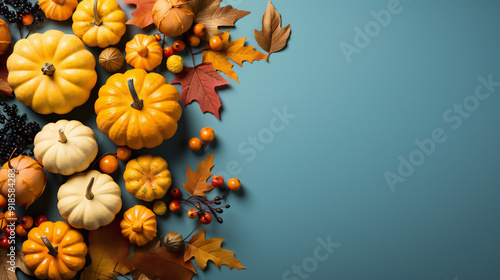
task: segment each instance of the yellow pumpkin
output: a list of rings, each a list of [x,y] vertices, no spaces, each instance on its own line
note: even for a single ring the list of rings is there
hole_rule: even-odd
[[[61,221],[55,222],[46,221],[39,226],[30,230],[27,239],[22,245],[22,251],[25,256],[25,262],[29,270],[31,270],[38,279],[48,279],[55,280],[70,279],[74,277],[78,271],[82,269],[85,265],[88,248],[84,241],[82,234],[76,230],[72,229],[67,223]]]
[[[161,46],[154,36],[150,36],[142,34],[137,34],[131,41],[127,42],[125,52],[126,50],[126,58],[127,63],[134,67],[150,71],[156,67],[161,64],[163,53]]]
[[[15,44],[13,53],[9,57],[7,61],[7,67],[9,71],[8,82],[15,92],[16,98],[22,103],[30,107],[36,112],[42,114],[48,114],[52,113],[63,114],[69,113],[72,109],[85,103],[88,99],[97,79],[97,75],[95,70],[96,62],[93,54],[86,50],[84,45],[78,37],[55,30],[50,30],[42,34],[33,34],[26,39],[21,39]]]
[[[195,16],[192,9],[191,5],[189,3],[193,1],[181,0],[157,0],[153,8],[152,12],[154,23],[160,32],[161,32],[167,36],[175,37],[181,35],[189,30],[193,22]]]
[[[96,157],[98,152],[98,147],[93,130],[80,122],[75,120],[60,120],[55,123],[50,123],[44,126],[42,130],[37,134],[34,140],[34,154],[37,160],[41,162],[46,169],[50,172],[65,175],[71,175],[77,172],[83,171],[89,167]],[[64,157],[59,156],[64,154]]]
[[[12,39],[10,29],[8,25],[4,20],[0,19],[0,55],[3,55],[8,49]]]
[[[167,162],[161,157],[149,155],[142,155],[137,158],[129,161],[126,166],[126,169],[123,176],[125,183],[126,190],[138,199],[150,202],[156,199],[161,199],[166,193],[171,185],[171,174],[168,168]]]
[[[102,133],[109,136],[114,143],[120,146],[127,146],[133,149],[152,148],[161,144],[163,140],[171,138],[177,130],[177,121],[181,118],[182,110],[179,103],[179,91],[173,86],[168,84],[163,76],[155,73],[148,73],[140,68],[127,71],[123,74],[119,73],[115,74],[108,79],[106,83],[99,91],[99,97],[96,101],[95,106],[97,126]]]
[[[76,35],[81,38],[86,45],[93,47],[97,46],[101,48],[105,48],[111,45],[117,44],[126,31],[126,15],[121,8],[119,3],[115,0],[83,0],[78,5],[72,17],[73,21],[72,29],[75,34]]]
[[[120,224],[122,233],[125,237],[129,239],[132,244],[137,244],[138,246],[142,246],[146,244],[150,241],[155,237],[157,232],[157,223],[155,214],[151,210],[146,207],[142,205],[136,205],[124,213],[124,217]]]
[[[78,0],[39,0],[39,5],[41,9],[45,14],[47,18],[59,21],[63,21],[69,19],[72,15],[74,11],[78,4]]]

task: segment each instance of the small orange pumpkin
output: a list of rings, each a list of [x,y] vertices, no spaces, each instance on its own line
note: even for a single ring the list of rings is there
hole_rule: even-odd
[[[154,23],[160,32],[161,32],[167,36],[174,37],[181,35],[189,30],[194,20],[195,16],[191,6],[188,4],[192,1],[180,0],[157,0],[153,8],[152,12]]]
[[[78,0],[39,0],[39,5],[41,9],[45,14],[47,18],[59,21],[63,21],[69,19],[72,15],[74,11],[78,4]]]
[[[132,244],[137,244],[138,246],[142,246],[146,244],[150,241],[156,236],[157,230],[157,223],[155,214],[151,210],[146,207],[142,205],[136,205],[128,210],[124,213],[124,217],[120,224],[121,228],[122,234],[131,241]]]
[[[153,70],[156,67],[161,64],[163,53],[161,46],[154,36],[150,36],[142,34],[136,34],[133,39],[126,44],[126,62],[135,68],[143,69],[149,71]]]
[[[12,39],[11,38],[11,34],[10,29],[8,25],[4,20],[0,19],[0,55],[3,55],[8,49]]]

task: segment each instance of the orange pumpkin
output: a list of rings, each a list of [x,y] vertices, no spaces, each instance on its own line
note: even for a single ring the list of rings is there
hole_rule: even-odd
[[[146,244],[150,241],[156,236],[157,230],[157,223],[155,214],[151,210],[146,207],[142,205],[137,205],[132,208],[128,210],[124,213],[124,217],[120,224],[123,236],[130,240],[132,244],[137,244],[138,246],[142,246]]]
[[[189,30],[193,22],[195,16],[193,12],[192,7],[188,4],[192,1],[180,0],[157,0],[153,8],[152,12],[154,23],[160,32],[161,32],[167,36],[175,37],[181,35]]]
[[[153,70],[156,67],[161,64],[163,53],[161,46],[154,36],[150,36],[142,34],[136,34],[133,39],[126,44],[126,62],[135,68],[143,69],[149,71]]]
[[[180,97],[178,90],[173,86],[168,84],[163,76],[156,73],[148,73],[141,69],[128,70],[123,74],[119,73],[115,74],[108,79],[106,83],[99,91],[99,97],[96,101],[95,106],[97,126],[102,133],[109,136],[114,143],[120,146],[127,146],[133,149],[152,148],[157,146],[174,135],[177,129],[177,121],[181,118],[182,110],[178,101]]]
[[[36,200],[40,197],[44,190],[47,182],[47,177],[42,166],[38,161],[26,156],[20,155],[4,164],[0,172],[0,192],[4,197],[8,197],[10,187],[13,182],[16,195],[16,204],[21,206],[27,208]]]
[[[9,46],[11,43],[11,34],[10,29],[8,25],[4,20],[0,19],[0,55],[2,55],[8,50]]]
[[[69,19],[72,15],[74,11],[78,4],[78,0],[39,0],[39,5],[41,9],[45,14],[47,18],[59,21],[63,21]]]

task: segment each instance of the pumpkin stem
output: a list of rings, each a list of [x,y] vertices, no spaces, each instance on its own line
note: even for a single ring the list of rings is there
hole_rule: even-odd
[[[132,230],[135,232],[139,233],[142,232],[143,228],[143,223],[139,221],[135,221],[132,226]]]
[[[54,247],[50,242],[46,236],[42,236],[41,239],[42,241],[49,251],[48,250],[48,254],[52,255],[53,257],[57,257],[58,251],[58,246],[56,246]]]
[[[86,189],[86,193],[85,196],[88,200],[92,200],[94,198],[94,194],[92,192],[92,188],[94,183],[94,179],[96,178],[92,177]]]
[[[129,79],[128,82],[128,87],[133,99],[133,102],[131,103],[131,107],[138,110],[142,110],[143,106],[143,100],[139,98],[134,86],[134,81],[133,79]]]
[[[61,143],[66,143],[67,141],[67,137],[65,135],[63,130],[61,129],[59,129],[59,137],[58,141]]]
[[[53,75],[56,69],[52,63],[46,63],[42,65],[41,71],[42,71],[44,75],[51,76]]]
[[[51,1],[59,5],[64,5],[65,1],[66,0],[53,0]]]
[[[102,19],[98,11],[98,0],[95,0],[94,2],[93,11],[94,17],[93,24],[99,26],[103,23]]]
[[[146,57],[148,55],[149,51],[148,47],[146,46],[141,46],[138,52],[138,54],[142,57]]]

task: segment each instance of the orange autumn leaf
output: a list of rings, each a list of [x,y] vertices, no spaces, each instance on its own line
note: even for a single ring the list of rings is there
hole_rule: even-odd
[[[234,257],[234,252],[229,250],[223,249],[221,248],[221,244],[224,239],[220,238],[213,238],[207,240],[205,237],[205,228],[200,231],[194,235],[188,243],[184,256],[184,260],[187,261],[194,257],[198,266],[203,270],[206,266],[208,261],[210,260],[214,262],[219,269],[223,265],[227,265],[231,269],[235,268],[238,269],[246,269],[239,260]]]
[[[244,61],[247,61],[251,63],[256,60],[266,59],[268,56],[254,49],[253,46],[244,46],[246,37],[237,39],[237,40],[230,42],[229,39],[229,30],[222,34],[221,37],[223,41],[223,46],[221,50],[217,51],[212,50],[208,45],[208,42],[203,52],[203,63],[212,63],[213,69],[221,71],[234,80],[239,83],[237,75],[232,68],[235,65],[228,60],[230,59],[241,67]]]
[[[185,261],[183,258],[183,251],[173,252],[168,251],[166,247],[161,247],[148,253],[135,253],[128,262],[132,265],[137,268],[137,270],[143,273],[144,277],[139,274],[134,274],[140,279],[146,277],[150,279],[163,279],[190,280],[196,272],[191,261]]]
[[[109,225],[100,228],[94,231],[90,231],[89,236],[89,254],[92,262],[90,266],[85,267],[81,275],[80,280],[102,280],[115,279],[119,275],[124,275],[130,272],[129,268],[126,266],[125,261],[129,254],[130,242],[122,235],[120,225],[120,219],[118,218]]]
[[[123,0],[122,3],[133,4],[137,6],[135,10],[132,13],[133,18],[128,21],[127,20],[127,24],[132,24],[142,28],[146,27],[153,24],[153,18],[152,13],[153,7],[157,0]]]
[[[202,162],[199,162],[196,172],[192,170],[188,165],[186,173],[187,179],[187,183],[183,183],[184,188],[193,196],[199,196],[206,197],[205,192],[212,190],[214,187],[210,184],[207,183],[208,178],[213,175],[211,171],[214,165],[213,161],[214,155],[213,153]]]

